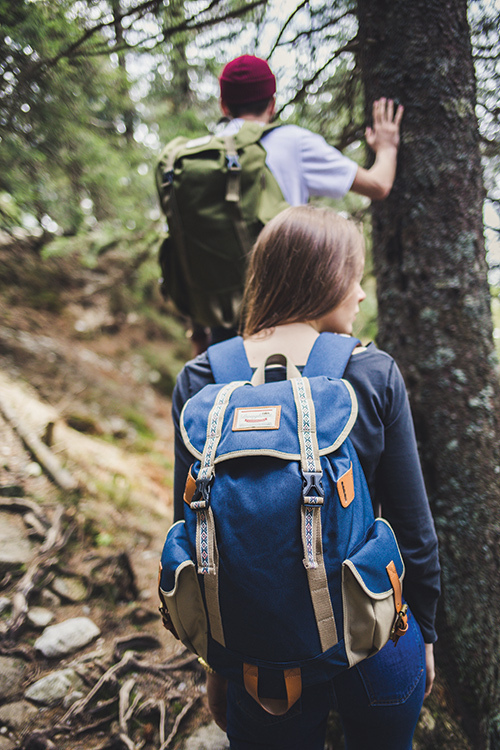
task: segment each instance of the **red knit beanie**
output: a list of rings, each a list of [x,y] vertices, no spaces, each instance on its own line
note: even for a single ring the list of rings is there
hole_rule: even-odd
[[[276,84],[275,77],[266,61],[257,57],[249,55],[243,55],[231,61],[225,66],[219,79],[220,83],[221,100],[229,104],[242,104],[271,98],[276,93]]]

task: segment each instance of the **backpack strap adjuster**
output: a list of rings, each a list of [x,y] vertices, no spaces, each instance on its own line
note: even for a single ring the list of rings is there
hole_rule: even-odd
[[[162,182],[161,187],[163,188],[169,186],[173,184],[174,175],[174,171],[173,169],[169,169],[164,172],[162,176]]]
[[[214,479],[213,473],[211,476],[201,477],[196,480],[196,490],[190,503],[191,510],[203,510],[209,507],[211,486],[212,486]]]
[[[241,171],[241,165],[237,153],[227,153],[226,156],[227,163],[227,167],[229,171]]]
[[[322,505],[324,498],[324,490],[322,484],[323,471],[315,472],[308,472],[302,471],[303,483],[303,488],[302,492],[303,496],[303,501],[305,505]]]

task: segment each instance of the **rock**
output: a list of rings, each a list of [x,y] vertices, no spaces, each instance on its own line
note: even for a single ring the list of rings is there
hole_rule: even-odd
[[[26,690],[24,694],[26,698],[40,704],[51,706],[56,704],[63,700],[67,695],[76,691],[80,691],[83,687],[83,682],[76,672],[70,668],[52,672],[31,685]]]
[[[68,708],[76,702],[84,697],[84,692],[76,690],[68,694],[64,697],[63,704],[64,708]]]
[[[16,743],[7,737],[3,736],[0,735],[0,750],[16,750]]]
[[[432,733],[436,726],[436,721],[432,714],[427,707],[424,706],[421,711],[419,722],[419,728],[424,731],[428,733]]]
[[[62,576],[55,578],[51,585],[52,590],[63,599],[73,602],[79,602],[83,601],[87,598],[88,592],[87,586],[85,584],[81,579],[75,576]]]
[[[57,657],[65,655],[84,647],[100,634],[100,631],[96,624],[88,618],[84,617],[72,618],[57,624],[48,626],[41,635],[35,642],[35,648],[40,651],[47,657]]]
[[[201,727],[192,735],[187,739],[182,747],[182,750],[225,750],[229,748],[229,742],[225,733],[213,722],[211,724]]]
[[[40,595],[40,599],[41,603],[49,607],[51,606],[56,607],[60,606],[61,602],[60,598],[54,593],[49,589],[42,589]]]
[[[12,657],[8,657],[0,656],[0,701],[7,699],[17,693],[21,688],[26,668],[26,663],[20,659]]]
[[[23,700],[7,704],[0,707],[0,724],[8,727],[15,731],[23,730],[27,728],[32,719],[38,715],[39,710],[29,702]]]
[[[30,562],[33,556],[33,548],[26,535],[23,521],[20,519],[7,513],[0,512],[0,572],[14,570]]]
[[[41,629],[47,627],[54,618],[54,614],[50,610],[40,607],[33,606],[29,610],[27,616],[28,621],[33,627]]]
[[[34,462],[29,462],[26,467],[25,472],[28,476],[35,477],[41,476],[41,475],[43,471],[41,467],[38,463]]]

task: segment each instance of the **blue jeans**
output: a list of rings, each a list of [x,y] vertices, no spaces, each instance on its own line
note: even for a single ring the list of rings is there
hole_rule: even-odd
[[[234,683],[229,683],[228,692],[227,729],[231,750],[323,750],[328,713],[331,707],[339,712],[344,732],[346,750],[411,750],[413,735],[422,706],[425,689],[425,650],[420,630],[413,616],[409,613],[409,630],[396,645],[391,641],[376,655],[343,672],[329,682],[304,688],[301,698],[285,715],[277,717],[267,713],[247,694],[244,688]]]

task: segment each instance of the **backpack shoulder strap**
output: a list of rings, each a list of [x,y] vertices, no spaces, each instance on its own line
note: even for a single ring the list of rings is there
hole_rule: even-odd
[[[237,148],[244,148],[252,144],[259,142],[263,135],[281,126],[281,122],[277,122],[265,124],[254,121],[249,121],[245,120],[239,130],[233,136]]]
[[[333,378],[342,378],[350,358],[353,351],[360,343],[358,339],[333,333],[324,332],[317,338],[309,355],[309,357],[303,371],[303,376],[309,377],[321,375],[327,375]]]
[[[216,383],[226,383],[238,380],[251,380],[253,373],[252,369],[249,365],[245,350],[242,337],[237,336],[209,347],[207,353],[211,369]]]

